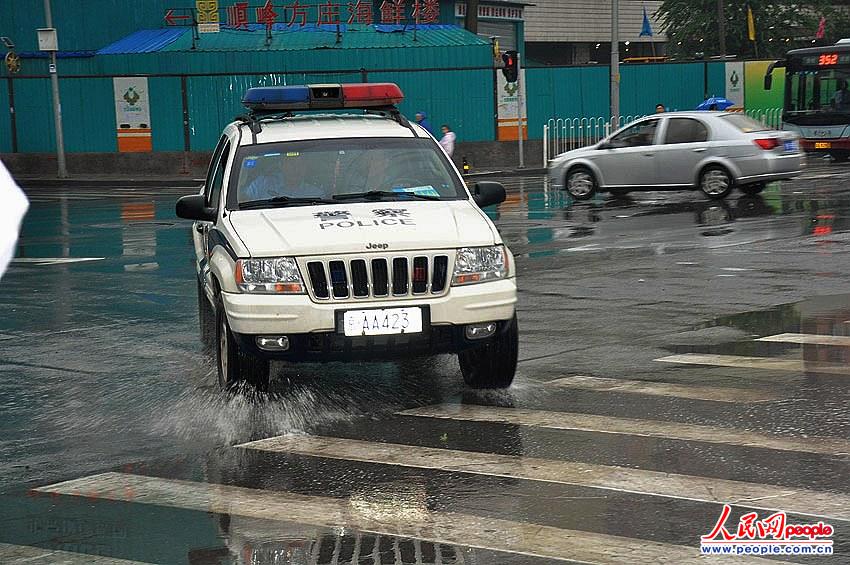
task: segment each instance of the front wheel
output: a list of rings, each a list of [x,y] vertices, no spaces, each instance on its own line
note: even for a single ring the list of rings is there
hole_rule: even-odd
[[[588,169],[583,167],[575,167],[569,170],[566,177],[565,186],[568,193],[577,200],[586,200],[591,198],[595,193],[597,189],[597,182],[592,172]]]
[[[710,199],[721,199],[726,197],[731,191],[734,185],[734,180],[726,169],[720,166],[714,165],[705,168],[700,175],[699,186],[703,193]]]
[[[755,195],[761,193],[765,188],[765,183],[754,183],[740,186],[740,191],[747,195]]]
[[[216,311],[216,330],[218,377],[219,386],[223,390],[230,390],[244,382],[251,386],[258,391],[268,391],[270,367],[269,360],[256,357],[241,350],[229,326],[221,298],[218,297]]]
[[[514,379],[518,357],[518,327],[516,314],[504,330],[487,344],[458,353],[460,367],[466,386],[477,389],[501,389],[509,387]]]

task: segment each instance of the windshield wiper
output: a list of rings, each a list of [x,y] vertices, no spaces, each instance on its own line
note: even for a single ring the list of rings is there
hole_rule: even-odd
[[[325,198],[315,197],[291,197],[282,195],[271,198],[255,200],[239,203],[240,210],[267,207],[273,207],[284,206],[292,204],[333,204],[336,202]]]
[[[401,192],[374,190],[363,192],[334,195],[333,200],[343,200],[358,199],[362,198],[379,200],[387,197],[402,198],[407,197],[428,200],[441,200],[440,196],[425,194],[421,194],[413,192]]]

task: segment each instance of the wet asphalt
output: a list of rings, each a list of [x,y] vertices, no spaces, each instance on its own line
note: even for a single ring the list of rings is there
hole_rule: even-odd
[[[269,395],[223,394],[216,389],[213,363],[200,347],[189,223],[174,217],[174,200],[186,191],[165,186],[137,188],[33,188],[17,256],[0,285],[0,562],[24,563],[30,550],[63,550],[87,560],[92,555],[149,563],[438,563],[680,562],[669,547],[686,546],[698,557],[699,536],[709,531],[723,508],[714,486],[734,481],[850,499],[850,438],[850,394],[847,386],[850,345],[756,341],[783,333],[850,337],[850,167],[815,162],[799,180],[771,184],[762,195],[712,202],[694,192],[638,192],[577,203],[538,176],[504,177],[509,200],[489,212],[516,256],[519,288],[520,360],[514,387],[501,393],[464,390],[456,361],[449,356],[395,363],[276,365]],[[98,492],[48,493],[31,490],[108,471],[160,479],[312,497],[350,509],[339,516],[324,511],[309,519],[292,506],[292,515],[253,513],[219,493],[224,502],[180,503]],[[587,464],[598,484],[569,477],[548,481],[381,459],[380,443],[518,458]],[[240,448],[244,441],[303,434],[367,442],[360,460]],[[850,518],[825,510],[813,496],[811,507],[788,513],[793,523],[828,521],[837,529],[832,558],[782,557],[794,563],[850,563]],[[461,417],[434,418],[403,411],[435,405],[462,405],[529,414],[523,423]],[[535,416],[566,414],[631,421],[628,433],[600,426],[542,426]],[[662,492],[665,473],[702,478],[706,488],[669,497]],[[841,440],[830,449],[761,445],[758,436],[809,441]],[[768,500],[745,500],[734,506],[730,530],[748,509],[784,509]],[[581,375],[602,379],[607,389],[558,385],[557,380]],[[614,488],[602,479],[612,468],[641,488]],[[658,361],[671,355],[710,356],[709,364]],[[733,363],[727,359],[757,358],[787,362],[783,367]],[[705,391],[699,399],[677,391],[660,393],[664,384]],[[629,553],[627,541],[652,548],[648,558]],[[686,424],[707,432],[699,440],[681,437]],[[615,386],[632,380],[649,386],[640,393]],[[547,526],[535,536],[519,535],[521,525]],[[729,439],[741,431],[757,435],[749,444]],[[434,524],[445,517],[453,527],[436,533]],[[3,544],[25,547],[22,554],[4,553]],[[651,422],[668,424],[662,433],[648,432]],[[60,554],[48,554],[38,563],[58,562]]]

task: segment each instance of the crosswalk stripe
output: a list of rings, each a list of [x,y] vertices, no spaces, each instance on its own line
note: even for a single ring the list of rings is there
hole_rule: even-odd
[[[86,554],[29,546],[0,543],[0,563],[8,565],[130,565],[142,565],[143,562],[126,560],[117,558]]]
[[[401,415],[467,421],[501,423],[562,430],[570,430],[682,440],[789,451],[833,455],[850,453],[850,441],[838,438],[818,437],[795,438],[775,436],[735,429],[683,423],[613,417],[590,414],[544,411],[474,405],[445,404],[416,408],[397,412]]]
[[[528,457],[524,457],[327,437],[303,436],[280,436],[246,443],[236,447],[272,452],[290,453],[315,457],[503,477],[590,487],[642,495],[658,496],[718,504],[736,504],[763,510],[778,510],[825,519],[850,520],[850,496],[736,481],[619,467]]]
[[[579,375],[554,379],[545,384],[575,389],[597,391],[630,393],[657,396],[671,397],[732,403],[741,403],[764,402],[778,399],[777,395],[766,392],[740,388],[707,387],[692,385],[647,381],[595,377]]]
[[[39,492],[79,496],[83,493],[102,499],[155,505],[312,525],[327,528],[351,528],[374,534],[420,539],[427,541],[572,562],[608,564],[622,563],[623,556],[628,555],[631,562],[699,564],[726,562],[700,556],[697,548],[549,526],[447,512],[433,512],[423,508],[415,512],[408,508],[399,508],[396,515],[382,503],[379,510],[370,499],[338,499],[217,484],[202,483],[110,472],[38,488]],[[773,564],[777,561],[752,558],[744,563]]]
[[[850,375],[850,367],[843,365],[809,362],[797,359],[779,359],[730,355],[700,354],[688,354],[673,355],[656,359],[657,362],[706,365],[755,369],[761,369],[805,373],[820,373],[842,375]]]
[[[783,333],[779,334],[760,338],[756,341],[769,342],[820,345],[841,346],[850,346],[850,336],[820,335],[814,334],[792,333]]]

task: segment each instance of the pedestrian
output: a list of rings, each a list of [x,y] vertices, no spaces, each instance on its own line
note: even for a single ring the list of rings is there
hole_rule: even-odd
[[[443,135],[439,142],[442,147],[449,157],[452,157],[455,147],[456,135],[450,128],[447,124],[443,124],[441,128]]]
[[[666,107],[662,104],[660,103],[656,105],[655,109],[655,113],[662,113],[666,112]]]
[[[832,98],[833,107],[840,111],[846,111],[850,106],[850,90],[848,90],[848,85],[846,79],[838,79],[836,83],[837,89]]]
[[[418,111],[415,116],[415,122],[426,130],[429,134],[433,134],[431,129],[430,124],[427,118],[427,114],[422,111]]]

